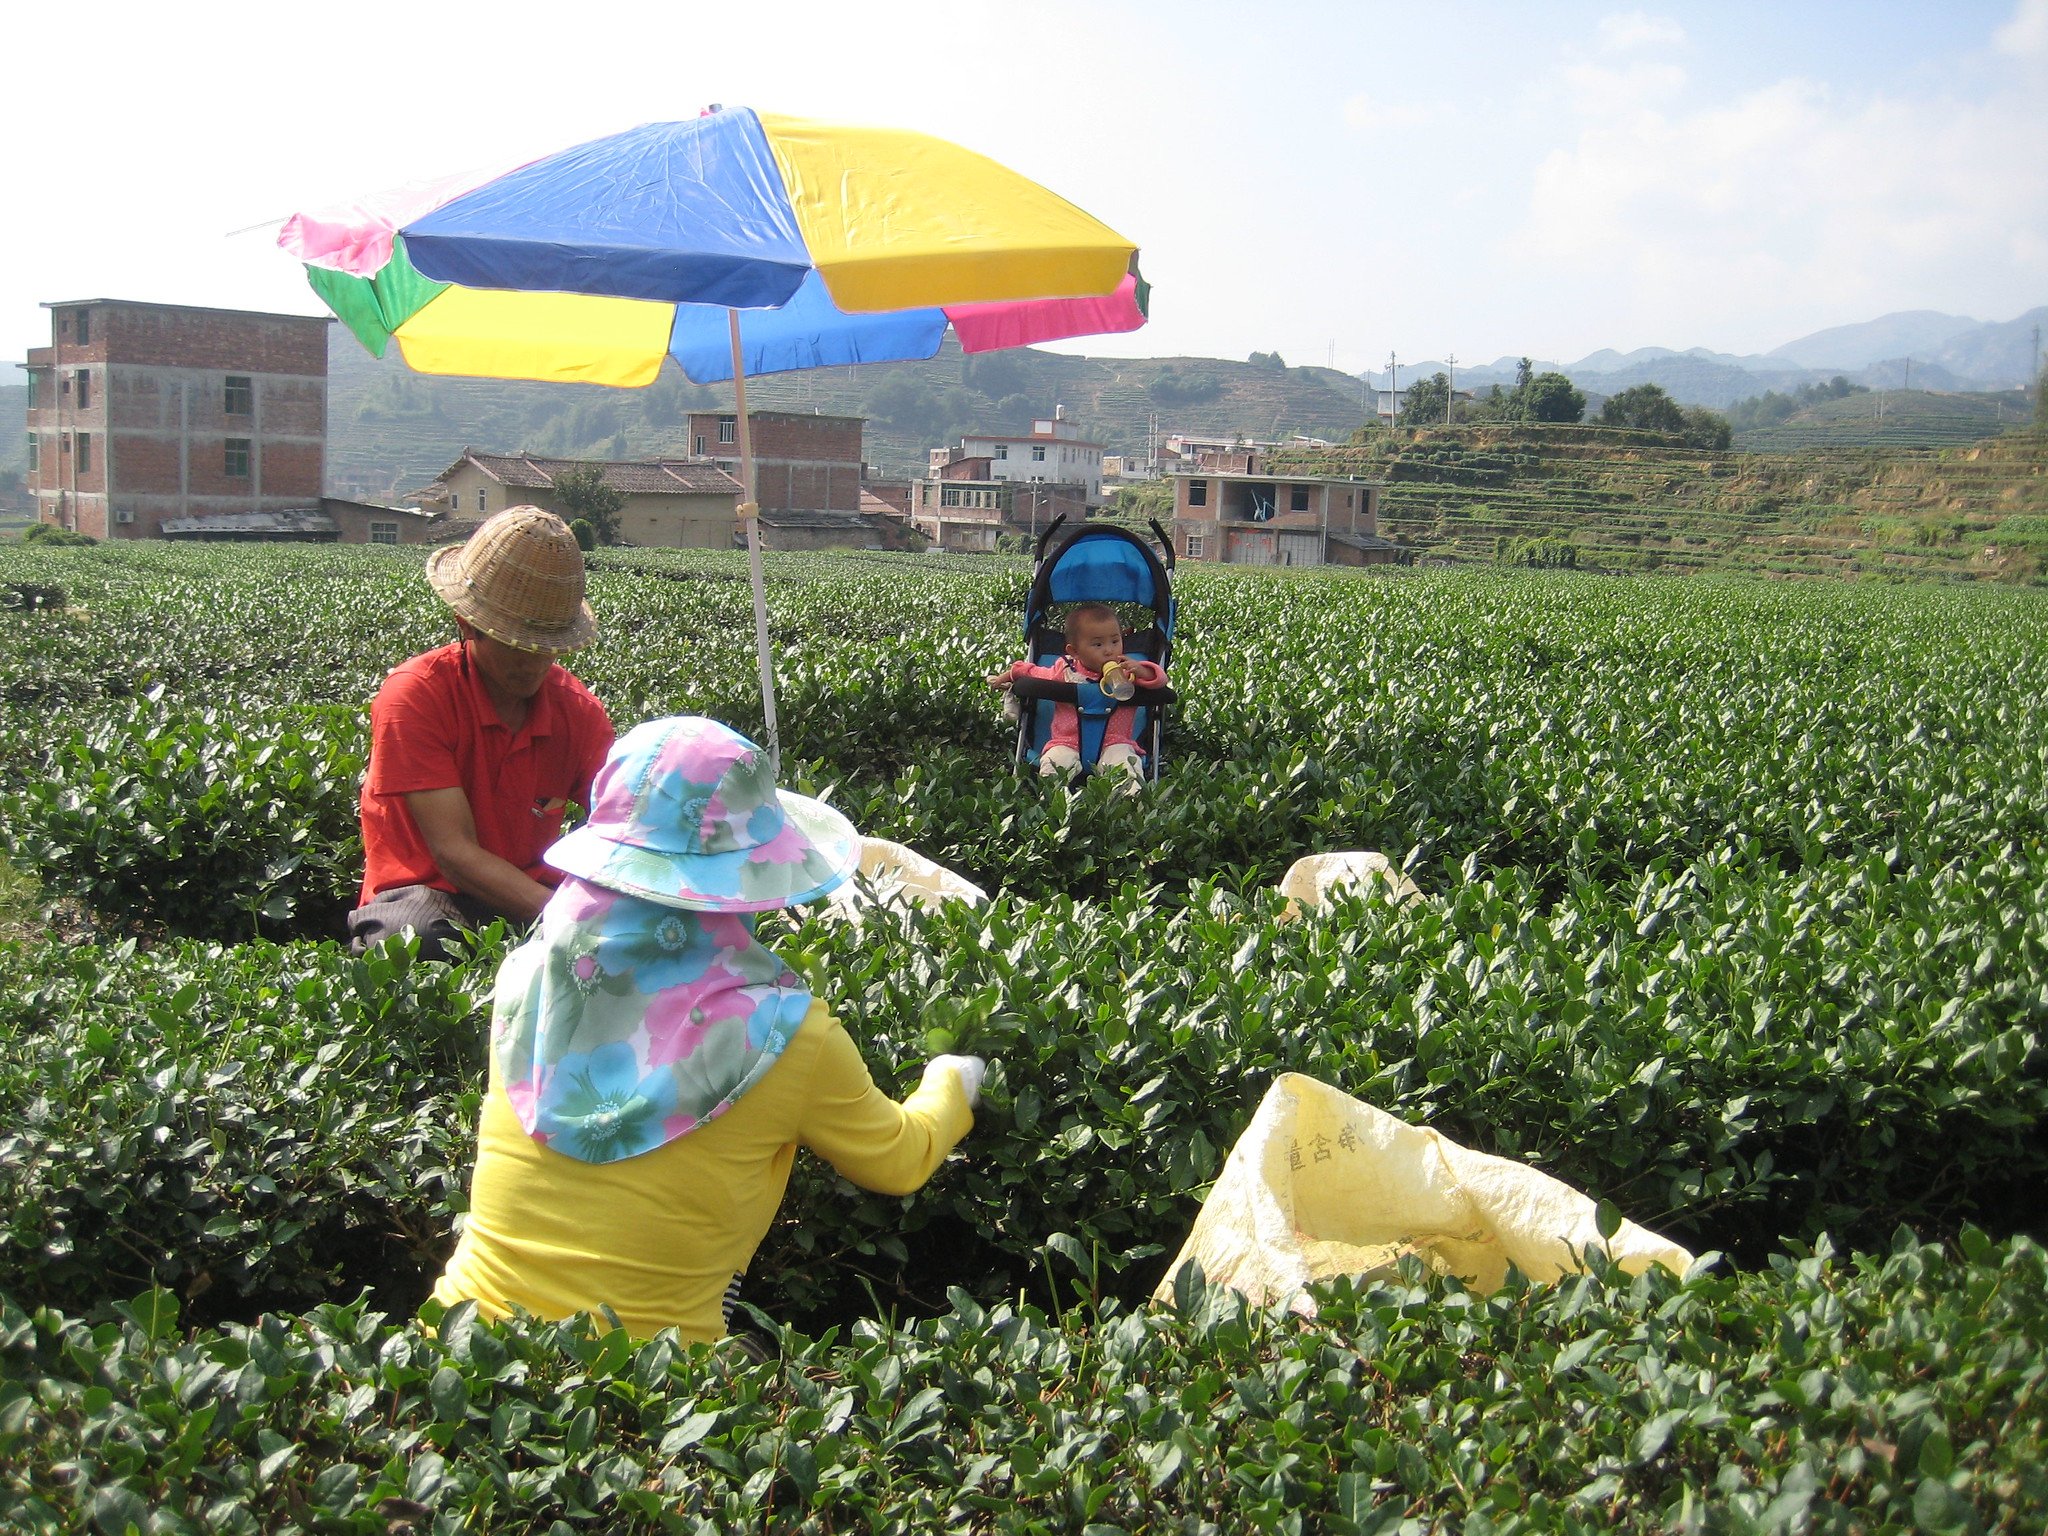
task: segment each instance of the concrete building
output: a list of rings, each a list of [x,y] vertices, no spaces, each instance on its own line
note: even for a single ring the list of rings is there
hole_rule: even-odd
[[[52,323],[51,345],[32,349],[27,362],[29,458],[26,482],[39,520],[99,538],[151,538],[169,522],[211,516],[253,517],[316,507],[324,493],[328,319],[97,299],[46,304]]]
[[[969,553],[993,553],[1000,534],[1010,533],[1031,544],[1056,518],[1085,519],[1089,511],[1085,485],[1078,482],[1021,482],[995,477],[991,457],[951,457],[926,480],[911,483],[910,523],[923,536],[946,551]]]
[[[931,451],[931,476],[936,477],[947,465],[964,460],[988,460],[988,479],[1003,482],[1043,482],[1082,485],[1086,506],[1101,505],[1104,445],[1084,437],[1081,427],[1066,419],[1063,409],[1057,408],[1053,417],[1035,419],[1029,435],[978,434],[964,437],[956,447]]]
[[[1273,474],[1265,469],[1263,456],[1230,450],[1213,457],[1231,467],[1201,467],[1174,472],[1175,505],[1171,533],[1178,554],[1187,560],[1259,565],[1392,564],[1404,558],[1401,548],[1378,536],[1377,521],[1381,483],[1346,477]]]
[[[418,496],[422,504],[462,518],[480,520],[513,505],[534,505],[567,516],[554,487],[557,475],[584,468],[597,469],[604,483],[625,497],[618,522],[621,542],[644,547],[731,548],[737,533],[736,511],[741,492],[739,482],[715,464],[689,460],[619,462],[583,461],[522,454],[494,454],[470,447]]]

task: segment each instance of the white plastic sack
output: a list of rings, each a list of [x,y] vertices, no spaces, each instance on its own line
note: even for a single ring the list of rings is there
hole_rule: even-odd
[[[982,905],[988,897],[977,885],[905,846],[885,839],[862,837],[860,869],[827,898],[825,912],[858,923],[863,910],[871,905],[897,903],[930,906],[949,899]]]
[[[1309,1282],[1391,1270],[1406,1253],[1484,1293],[1502,1285],[1510,1262],[1530,1277],[1549,1281],[1580,1268],[1577,1252],[1605,1248],[1631,1274],[1658,1262],[1681,1274],[1693,1261],[1692,1253],[1626,1220],[1610,1240],[1599,1237],[1595,1200],[1526,1165],[1464,1148],[1433,1130],[1410,1125],[1312,1078],[1290,1073],[1277,1078],[1229,1158],[1154,1299],[1171,1301],[1174,1275],[1190,1260],[1199,1261],[1208,1281],[1237,1289],[1258,1305],[1280,1305],[1312,1316]]]
[[[1288,918],[1298,917],[1303,910],[1315,911],[1326,907],[1332,894],[1342,889],[1364,887],[1360,893],[1402,902],[1419,899],[1421,892],[1381,853],[1369,851],[1344,851],[1304,856],[1296,860],[1280,883],[1279,891],[1290,899],[1283,915]]]

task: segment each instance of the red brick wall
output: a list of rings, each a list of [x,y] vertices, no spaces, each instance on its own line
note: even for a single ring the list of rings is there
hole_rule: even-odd
[[[322,449],[318,443],[278,442],[265,438],[261,448],[261,492],[266,503],[282,496],[300,501],[316,500],[322,493]]]
[[[872,480],[866,481],[866,488],[869,493],[907,515],[911,511],[912,482],[907,480]]]
[[[113,363],[218,370],[224,373],[281,374],[326,378],[328,320],[320,319],[141,305],[111,304],[96,309],[92,317],[91,349]]]
[[[860,419],[775,412],[754,412],[750,414],[759,506],[765,511],[798,510],[859,511],[863,424]],[[720,444],[716,435],[721,412],[698,412],[688,418],[692,445],[701,437],[708,453],[738,477],[738,443]]]
[[[120,478],[124,489],[146,494],[176,494],[179,487],[179,444],[175,438],[117,432],[113,446],[120,465]]]

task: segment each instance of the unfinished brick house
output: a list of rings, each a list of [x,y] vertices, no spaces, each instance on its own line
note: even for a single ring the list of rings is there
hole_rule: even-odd
[[[887,547],[890,537],[863,508],[864,418],[756,409],[749,414],[763,545],[774,550]],[[736,413],[694,412],[687,419],[692,458],[706,458],[736,478],[741,472]]]
[[[100,299],[51,303],[52,344],[31,350],[27,363],[29,456],[27,487],[40,520],[99,538],[160,537],[166,523],[215,516],[254,518],[317,507],[325,486],[328,319]]]
[[[1271,474],[1261,453],[1237,448],[1204,457],[1200,466],[1173,473],[1175,500],[1171,532],[1177,553],[1186,560],[1283,566],[1389,564],[1402,560],[1403,550],[1378,535],[1377,522],[1381,483],[1354,478]]]

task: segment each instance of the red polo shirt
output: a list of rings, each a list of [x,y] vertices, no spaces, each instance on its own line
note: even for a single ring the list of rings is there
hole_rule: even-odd
[[[541,862],[541,852],[558,838],[567,801],[587,806],[593,779],[614,737],[606,710],[580,682],[558,664],[549,670],[518,732],[506,729],[461,641],[409,659],[389,674],[371,705],[371,753],[359,804],[366,865],[359,903],[395,886],[422,884],[454,891],[435,863],[403,798],[410,792],[455,787],[468,795],[480,846],[521,868],[530,878],[553,885],[561,876]]]

